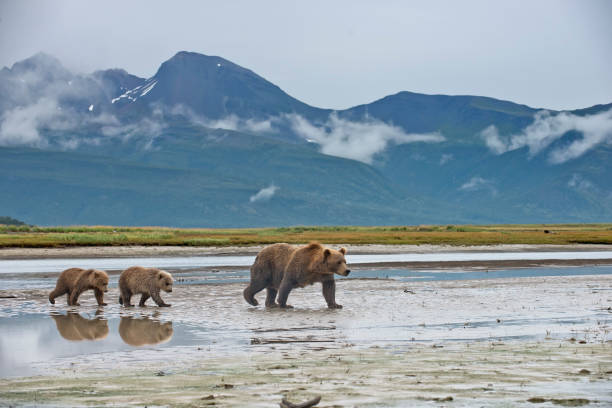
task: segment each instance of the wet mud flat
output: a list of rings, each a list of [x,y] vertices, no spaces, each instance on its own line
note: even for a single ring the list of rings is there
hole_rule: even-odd
[[[248,306],[240,296],[245,284],[176,285],[174,292],[163,296],[173,307],[161,309],[154,307],[123,309],[116,302],[117,288],[109,290],[107,307],[97,309],[92,293],[83,295],[80,308],[67,307],[59,298],[55,306],[48,305],[46,289],[0,291],[0,295],[17,296],[0,299],[0,356],[3,368],[11,364],[13,372],[0,372],[0,405],[85,406],[89,405],[273,407],[286,395],[291,401],[304,401],[321,394],[321,407],[384,406],[612,406],[612,275],[553,276],[451,281],[403,281],[383,279],[339,279],[336,300],[345,306],[340,310],[327,310],[318,286],[292,291],[290,301],[296,309],[282,310]],[[27,361],[19,361],[19,355],[28,355]]]

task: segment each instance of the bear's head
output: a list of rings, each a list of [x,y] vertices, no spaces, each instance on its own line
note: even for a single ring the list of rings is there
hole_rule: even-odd
[[[341,247],[339,251],[327,248],[324,251],[324,262],[327,267],[327,271],[331,274],[335,273],[342,276],[348,276],[351,270],[347,268],[346,259],[345,260],[346,249]]]
[[[172,292],[173,279],[170,273],[167,272],[162,270],[159,270],[156,275],[156,282],[158,287],[162,290],[166,292]]]
[[[109,277],[105,271],[93,269],[90,274],[91,285],[95,288],[103,292],[108,292]]]

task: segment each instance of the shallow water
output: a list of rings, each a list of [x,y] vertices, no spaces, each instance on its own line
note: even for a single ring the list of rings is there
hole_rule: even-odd
[[[153,258],[149,257],[135,258],[102,258],[80,259],[36,259],[0,260],[0,274],[33,273],[47,273],[60,272],[71,267],[94,268],[108,270],[121,270],[134,265],[174,269],[190,269],[228,266],[235,267],[249,267],[254,262],[255,256],[195,256],[193,257],[169,257]],[[346,255],[348,264],[419,262],[496,261],[529,260],[568,260],[583,259],[587,260],[612,259],[612,251],[590,251],[560,252],[482,252],[420,253],[388,254]]]
[[[208,272],[205,277],[189,272],[179,274],[174,292],[161,295],[172,307],[159,309],[149,300],[149,307],[126,309],[117,304],[118,292],[115,284],[105,296],[108,306],[98,309],[91,291],[82,295],[80,307],[66,307],[64,297],[57,299],[56,305],[50,305],[46,298],[54,280],[34,281],[47,286],[37,290],[24,279],[25,288],[13,292],[18,298],[0,299],[0,377],[29,375],[81,363],[99,366],[159,360],[188,358],[193,353],[217,356],[287,350],[308,350],[380,346],[399,351],[417,344],[443,345],[454,342],[525,342],[549,339],[606,342],[610,328],[612,297],[612,267],[588,267],[578,268],[536,268],[499,271],[414,271],[402,270],[358,271],[362,278],[373,277],[390,279],[338,279],[337,301],[345,306],[340,310],[327,310],[319,285],[293,290],[288,301],[296,307],[291,310],[267,309],[246,304],[241,293],[246,283],[200,284],[208,279],[224,281],[223,273]],[[230,280],[247,280],[246,270],[240,274],[235,271]],[[265,292],[256,295],[260,302],[264,300]]]
[[[421,280],[426,281],[455,280],[490,279],[519,277],[593,275],[603,275],[612,274],[612,266],[583,266],[579,267],[547,267],[502,269],[498,270],[463,268],[436,270],[414,270],[405,268],[363,269],[353,270],[348,278],[337,276],[337,280],[350,279],[391,279],[401,281]],[[246,269],[204,269],[200,270],[196,268],[188,271],[181,270],[171,271],[178,285],[190,285],[236,283],[247,283],[250,278],[250,271]],[[0,289],[12,290],[23,289],[38,289],[54,287],[57,277],[57,273],[40,274],[30,273],[5,273],[0,275]],[[118,275],[110,275],[109,287],[117,287]]]

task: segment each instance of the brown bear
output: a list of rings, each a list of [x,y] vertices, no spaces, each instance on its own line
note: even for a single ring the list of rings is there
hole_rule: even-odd
[[[134,346],[152,345],[167,342],[173,337],[173,331],[172,322],[161,322],[147,318],[149,317],[137,318],[130,316],[122,316],[119,326],[119,332],[120,336],[125,343]]]
[[[105,271],[92,269],[71,268],[62,272],[57,280],[56,287],[49,295],[49,300],[51,304],[55,304],[55,298],[67,294],[67,304],[70,306],[79,306],[78,299],[82,292],[93,289],[98,305],[103,306],[107,305],[103,300],[103,293],[108,291],[109,277]]]
[[[51,316],[55,321],[58,331],[63,338],[71,341],[94,340],[98,340],[106,338],[109,332],[107,321],[99,317],[92,319],[87,319],[76,313],[68,313],[67,315],[59,314],[52,314]]]
[[[132,307],[131,300],[131,296],[135,294],[142,294],[139,305],[144,307],[146,301],[150,296],[160,308],[172,306],[164,302],[160,296],[160,290],[167,292],[172,292],[173,278],[168,272],[154,268],[147,268],[136,266],[127,269],[122,272],[119,278],[119,286],[120,294],[119,303],[127,307]]]
[[[286,303],[290,291],[294,288],[321,282],[323,294],[329,308],[343,308],[335,302],[335,286],[334,273],[343,276],[348,276],[350,271],[347,267],[345,257],[346,249],[342,248],[338,251],[323,247],[318,243],[312,243],[303,247],[296,247],[283,243],[268,246],[258,254],[251,268],[251,278],[250,285],[243,291],[244,297],[249,304],[256,306],[258,302],[253,296],[263,289],[267,288],[266,307],[272,307],[279,306],[283,308],[293,307]],[[274,301],[278,293],[278,304]]]

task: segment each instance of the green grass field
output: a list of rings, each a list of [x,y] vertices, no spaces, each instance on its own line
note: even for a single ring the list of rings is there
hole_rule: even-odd
[[[160,246],[246,246],[279,242],[302,243],[317,241],[332,244],[382,244],[389,245],[412,244],[479,245],[508,244],[612,244],[612,224],[538,224],[536,225],[499,225],[479,226],[473,225],[358,227],[301,227],[238,229],[181,229],[153,227],[74,226],[64,227],[7,226],[0,224],[0,247],[58,247],[81,246],[118,246],[137,245]]]

